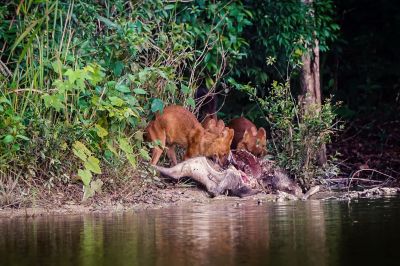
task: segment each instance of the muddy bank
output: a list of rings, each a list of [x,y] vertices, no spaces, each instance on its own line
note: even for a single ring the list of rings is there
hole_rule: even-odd
[[[240,204],[240,202],[245,200],[254,202],[254,204],[262,204],[262,202],[282,200],[288,200],[292,199],[289,195],[285,196],[276,194],[269,194],[261,193],[245,199],[224,195],[211,198],[207,192],[196,187],[178,188],[170,187],[162,189],[149,187],[143,190],[139,193],[128,200],[120,195],[117,200],[113,194],[99,196],[85,203],[74,200],[67,201],[62,204],[52,204],[49,202],[27,207],[6,207],[0,208],[0,218],[27,217],[31,217],[49,215],[76,215],[102,213],[138,211],[148,209],[157,209],[183,205],[189,206],[199,204],[212,204],[218,202],[226,202],[226,204]]]
[[[239,205],[245,202],[248,204],[261,205],[267,202],[281,202],[291,200],[302,200],[286,193],[278,191],[272,194],[262,193],[246,198],[240,198],[223,195],[212,198],[203,190],[196,187],[190,187],[184,188],[178,187],[170,187],[162,189],[150,187],[141,191],[141,196],[136,195],[136,198],[132,198],[131,201],[117,200],[112,200],[112,195],[103,196],[85,203],[74,201],[68,201],[62,204],[45,204],[16,208],[6,207],[0,208],[0,218],[5,219],[19,217],[33,217],[49,215],[72,215],[97,214],[119,212],[131,212],[149,209],[155,209],[166,208],[185,205],[189,207],[201,204],[216,204]],[[361,191],[337,192],[322,189],[307,200],[345,200],[349,201],[356,200],[360,198],[374,198],[400,196],[400,188],[381,188],[378,187]]]

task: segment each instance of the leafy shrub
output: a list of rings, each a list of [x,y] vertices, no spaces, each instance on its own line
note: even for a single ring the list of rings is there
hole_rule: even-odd
[[[150,159],[143,141],[144,127],[155,112],[161,111],[165,105],[175,103],[184,105],[191,109],[195,106],[193,95],[202,78],[208,85],[215,88],[226,71],[226,64],[231,64],[241,56],[240,49],[247,44],[238,36],[249,23],[248,14],[241,3],[224,2],[169,3],[162,1],[141,1],[134,3],[120,0],[114,1],[74,1],[46,0],[42,1],[10,1],[0,8],[0,44],[4,52],[0,57],[0,152],[0,171],[6,169],[22,169],[25,178],[31,178],[49,188],[60,182],[71,182],[76,176],[83,181],[85,199],[100,191],[101,183],[95,176],[101,174],[103,167],[124,167],[128,161],[135,169],[140,158]]]
[[[303,188],[307,189],[315,182],[317,178],[325,177],[325,173],[329,173],[333,171],[334,166],[332,160],[322,167],[319,165],[318,158],[319,151],[325,144],[330,142],[332,134],[335,132],[336,125],[336,115],[334,111],[335,107],[331,103],[330,99],[326,100],[321,107],[310,107],[320,109],[319,111],[304,113],[298,102],[293,97],[290,88],[290,83],[288,79],[285,83],[273,82],[268,96],[263,98],[258,96],[256,89],[250,86],[243,86],[236,84],[237,88],[247,93],[253,101],[257,103],[262,111],[270,127],[270,151],[279,165],[289,171],[292,177],[299,181]]]

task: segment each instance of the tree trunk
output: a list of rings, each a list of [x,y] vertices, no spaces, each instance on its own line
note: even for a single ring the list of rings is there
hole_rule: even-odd
[[[302,65],[301,80],[301,94],[299,98],[301,103],[304,114],[308,114],[311,112],[315,112],[319,113],[321,109],[321,105],[322,101],[321,99],[320,76],[320,65],[319,44],[318,39],[315,39],[313,48],[307,53],[302,57],[303,67]],[[327,161],[326,150],[326,146],[327,145],[323,144],[319,152],[318,156],[318,160],[321,165],[325,164]],[[305,4],[312,4],[312,0],[301,0]]]

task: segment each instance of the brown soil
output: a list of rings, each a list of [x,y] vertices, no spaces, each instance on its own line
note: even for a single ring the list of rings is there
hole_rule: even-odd
[[[0,208],[0,218],[9,218],[25,216],[30,217],[48,215],[77,215],[93,213],[103,213],[150,209],[157,209],[181,205],[202,204],[208,204],[223,201],[230,203],[234,203],[244,200],[254,201],[256,205],[263,201],[276,201],[279,196],[271,194],[260,194],[244,199],[222,195],[211,199],[206,192],[196,187],[190,187],[184,188],[180,187],[156,188],[150,186],[135,195],[133,195],[129,198],[121,196],[115,197],[115,195],[102,193],[103,194],[83,203],[76,200],[65,201],[61,203],[54,198],[54,204],[50,201],[27,207],[8,207]]]
[[[336,156],[339,161],[339,166],[342,177],[351,177],[382,180],[387,180],[389,185],[400,186],[400,120],[390,121],[364,120],[358,120],[346,125],[346,130],[338,135],[335,139],[332,144],[328,146],[329,154],[334,155],[338,153]]]

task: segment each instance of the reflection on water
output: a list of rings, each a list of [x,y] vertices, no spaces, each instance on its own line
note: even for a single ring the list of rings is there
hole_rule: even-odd
[[[300,202],[270,203],[259,206],[253,202],[245,202],[238,206],[227,201],[214,204],[146,211],[127,214],[46,217],[30,219],[0,219],[0,265],[357,265],[397,265],[400,258],[399,246],[400,234],[400,200],[395,198],[371,201],[365,200],[349,204],[345,202],[326,202],[314,201]]]

